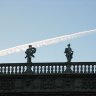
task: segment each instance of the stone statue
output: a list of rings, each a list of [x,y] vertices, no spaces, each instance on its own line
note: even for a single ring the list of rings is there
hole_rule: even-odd
[[[31,46],[33,45],[29,45],[29,48],[25,51],[26,57],[24,58],[27,58],[27,63],[32,63],[31,60],[32,57],[35,57],[34,54],[36,52],[36,48],[34,47]]]
[[[67,48],[65,48],[65,52],[63,53],[66,53],[67,61],[67,62],[71,62],[72,56],[73,56],[73,52],[71,48],[70,49],[70,44],[66,45],[69,47]]]

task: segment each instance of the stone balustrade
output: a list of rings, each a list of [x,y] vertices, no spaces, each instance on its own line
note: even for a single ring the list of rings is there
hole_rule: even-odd
[[[39,74],[65,74],[69,73],[76,74],[96,74],[96,62],[74,62],[68,63],[60,62],[62,63],[58,62],[60,63],[56,62],[51,62],[47,63],[29,63],[31,64],[25,63],[6,63],[0,64],[0,75],[4,75],[5,73],[5,75],[10,74],[10,75],[12,74],[16,75],[14,74],[27,74],[25,73],[36,74],[34,75]]]

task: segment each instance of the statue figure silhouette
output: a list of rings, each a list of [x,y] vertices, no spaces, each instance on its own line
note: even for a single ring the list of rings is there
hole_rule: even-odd
[[[24,58],[27,58],[27,63],[32,63],[31,60],[32,56],[34,58],[35,57],[34,54],[36,52],[36,48],[34,47],[31,46],[33,45],[29,45],[29,48],[25,51],[26,57]]]
[[[73,52],[70,46],[70,44],[66,45],[69,47],[67,49],[66,47],[64,53],[66,53],[67,62],[71,62],[72,57],[73,59],[72,55],[73,57]]]

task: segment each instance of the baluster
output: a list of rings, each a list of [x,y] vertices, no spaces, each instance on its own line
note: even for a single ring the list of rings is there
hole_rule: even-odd
[[[20,66],[21,68],[20,70],[21,72],[22,75],[22,65]]]
[[[15,74],[15,66],[13,66],[13,74]]]
[[[90,65],[90,73],[92,73],[92,65]]]
[[[12,74],[14,74],[14,70],[15,68],[16,67],[12,66],[12,72],[13,70]]]
[[[90,65],[88,65],[88,73],[90,73]]]
[[[59,73],[59,66],[57,64],[57,73]]]
[[[6,74],[8,74],[8,66],[6,66]]]
[[[16,66],[13,66],[13,72],[15,75],[15,70]]]
[[[43,66],[41,66],[41,75],[43,72]]]
[[[37,74],[37,66],[33,66],[35,67],[35,74]]]
[[[27,67],[27,71],[30,72],[35,73],[35,68],[34,67],[36,66],[32,65],[31,67],[30,63]]]
[[[58,73],[60,73],[60,66],[58,64]]]
[[[4,74],[4,66],[2,66],[2,74]]]
[[[71,73],[73,73],[73,65],[70,65]]]
[[[94,73],[94,65],[92,65],[92,73]]]
[[[17,74],[19,74],[19,66],[17,66]]]
[[[40,74],[42,74],[42,65],[40,65]]]
[[[10,72],[11,75],[12,70],[11,69],[11,65],[9,68]]]
[[[19,74],[19,66],[17,66],[17,74]]]
[[[6,66],[4,66],[4,74],[6,74]]]
[[[79,65],[79,73],[81,73],[81,65]]]
[[[47,74],[48,71],[48,66],[45,66],[45,70]]]
[[[13,74],[15,74],[15,72],[16,66],[13,66],[12,71],[13,69]]]
[[[42,66],[42,72],[44,75],[44,70],[45,66]]]
[[[21,75],[23,72],[23,66],[21,66]]]
[[[50,68],[50,72],[52,75],[53,71],[53,65],[51,65]]]
[[[60,73],[62,73],[62,68],[63,66],[61,64],[60,69]]]
[[[75,73],[77,73],[77,65],[75,65]]]
[[[46,66],[42,66],[42,72],[44,75],[44,67]]]
[[[7,70],[7,74],[10,74],[10,66],[8,66]]]
[[[86,73],[88,73],[88,65],[86,65]]]
[[[11,66],[11,74],[13,74],[13,66]]]
[[[39,66],[37,66],[37,74],[39,74]]]
[[[88,65],[86,65],[86,73],[88,73]]]
[[[22,67],[22,75],[24,72],[24,64]]]
[[[53,65],[51,65],[51,74],[53,74]]]
[[[37,74],[39,74],[39,66],[37,64]]]
[[[3,66],[1,66],[1,74],[3,74]]]
[[[55,66],[53,66],[53,75],[55,72]]]
[[[57,71],[57,66],[55,64],[54,68],[54,72],[56,75]]]
[[[79,65],[77,65],[77,73],[79,73]]]
[[[19,69],[19,73],[22,74],[22,66],[20,65]]]
[[[46,66],[44,66],[44,75],[46,72]]]
[[[4,70],[3,68],[4,71],[4,74],[6,74],[6,66],[4,66]]]
[[[52,66],[50,66],[50,75],[52,72]]]
[[[75,65],[75,73],[77,73],[77,65]]]
[[[42,65],[40,65],[40,74],[42,74]]]
[[[4,65],[2,68],[2,72],[4,75]]]
[[[15,70],[16,66],[13,66],[13,72],[15,75]]]
[[[81,65],[81,72],[79,73],[83,73],[83,65]]]
[[[73,73],[75,73],[75,65],[73,65]]]
[[[66,72],[67,68],[66,64],[65,66],[64,64],[64,74]]]
[[[96,73],[96,66],[95,64],[94,71],[95,69],[95,75]]]
[[[41,66],[39,66],[39,75],[41,72]]]
[[[24,74],[27,70],[27,66],[24,66]]]
[[[10,64],[10,74],[12,74],[12,66]]]
[[[43,66],[41,64],[41,74],[43,74]]]
[[[85,74],[86,72],[86,65],[83,65],[84,71]]]
[[[33,67],[33,73],[37,72],[36,71],[35,64]]]
[[[18,73],[21,74],[20,69],[21,71],[21,66],[18,66]]]
[[[81,65],[77,65],[78,67],[77,68],[79,74],[81,71]]]
[[[66,68],[65,70],[65,65],[63,65],[62,68],[62,73],[66,73],[65,72]]]
[[[26,72],[27,68],[27,66],[22,67],[24,68],[24,74]]]
[[[67,69],[67,66],[64,66],[64,71],[68,70]]]
[[[0,75],[2,73],[1,70],[1,65],[0,68]]]
[[[50,73],[50,64],[48,67],[49,72],[48,70],[49,75]]]
[[[22,74],[25,73],[26,69],[26,66],[24,64]]]
[[[55,74],[57,74],[57,66],[55,64]]]
[[[3,75],[3,66],[1,66],[1,71]]]
[[[1,73],[1,65],[0,67],[0,75]]]
[[[6,74],[5,70],[6,72],[6,67],[4,65],[3,67],[3,74]]]
[[[15,66],[15,74],[17,74],[17,66]]]
[[[49,66],[49,72],[51,75],[51,66]]]
[[[85,71],[84,66],[84,65],[82,65],[82,73],[84,73],[84,69]]]
[[[49,75],[50,73],[50,67],[49,64],[47,69],[49,70],[47,71]]]

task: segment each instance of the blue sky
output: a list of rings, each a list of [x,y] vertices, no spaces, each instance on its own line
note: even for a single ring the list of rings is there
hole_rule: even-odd
[[[0,0],[0,50],[1,50],[19,45],[28,43],[41,40],[55,37],[73,33],[87,30],[96,29],[96,0]],[[70,41],[71,45],[71,46],[74,52],[74,56],[73,57],[72,62],[79,62],[96,61],[96,33],[92,33],[92,34],[87,35],[74,39],[44,47],[38,48],[37,47],[37,51],[33,60],[33,62],[66,62],[66,58],[64,52],[65,48]],[[13,54],[2,57],[0,57],[0,63],[11,62],[15,62],[17,63],[22,62],[26,62],[25,55],[24,51],[19,53]]]

